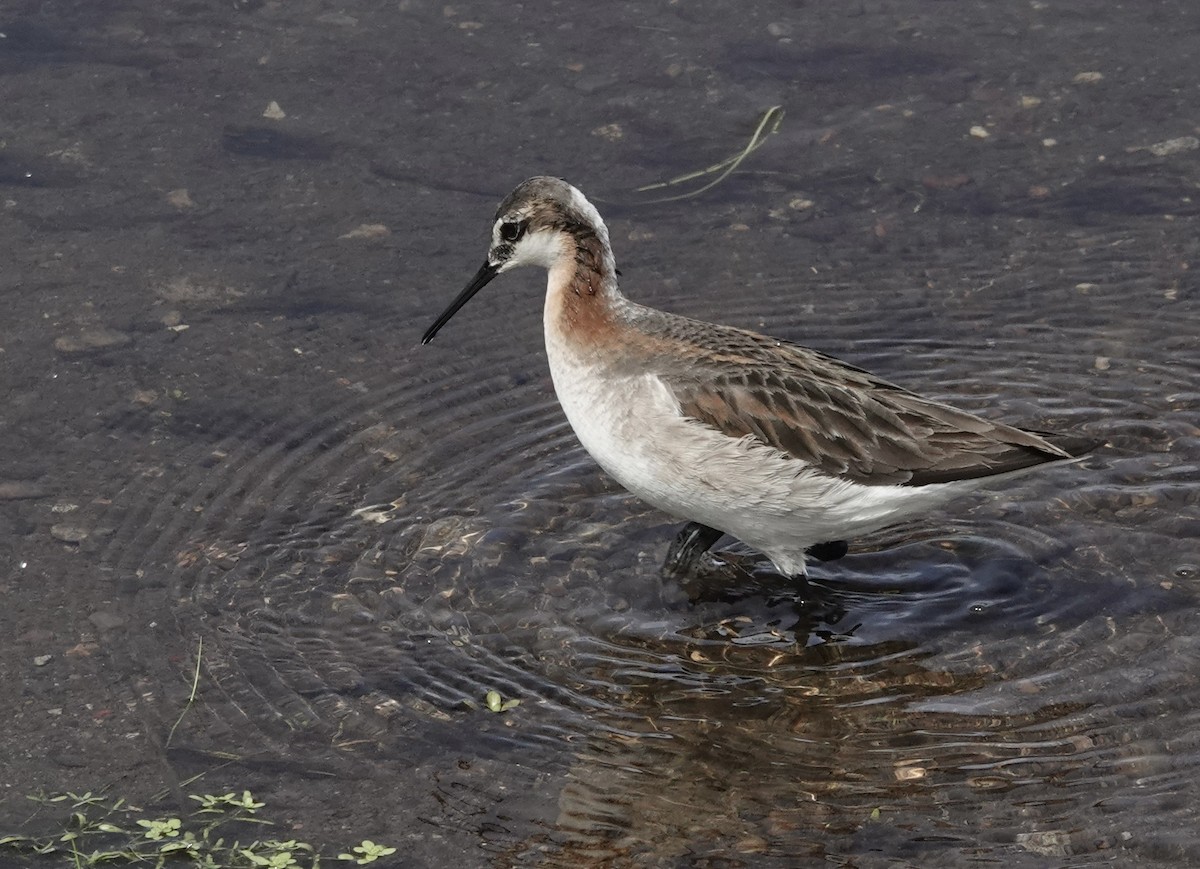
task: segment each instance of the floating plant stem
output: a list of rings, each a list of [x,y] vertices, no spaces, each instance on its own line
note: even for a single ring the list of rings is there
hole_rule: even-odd
[[[782,106],[772,106],[765,112],[746,146],[738,153],[704,169],[696,171],[665,181],[637,188],[637,192],[645,192],[674,186],[717,173],[717,177],[695,190],[673,196],[647,200],[643,204],[667,202],[680,200],[697,196],[719,184],[735,170],[746,158],[763,144],[768,136],[778,131],[784,115]]]

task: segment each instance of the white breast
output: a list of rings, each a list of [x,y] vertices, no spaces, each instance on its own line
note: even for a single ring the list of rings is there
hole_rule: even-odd
[[[600,362],[588,360],[548,329],[547,350],[556,394],[581,443],[604,470],[638,497],[673,515],[723,530],[767,555],[781,571],[794,575],[803,572],[804,550],[817,543],[852,538],[920,512],[961,492],[964,487],[953,485],[913,487],[865,485],[834,479],[752,438],[731,438],[708,426],[683,416],[671,390],[654,374],[616,375]]]

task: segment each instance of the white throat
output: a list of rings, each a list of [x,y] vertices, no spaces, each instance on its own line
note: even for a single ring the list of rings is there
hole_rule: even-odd
[[[525,266],[539,266],[551,270],[568,255],[566,239],[562,232],[546,230],[529,234],[515,246],[511,257],[500,266],[501,273],[513,268]]]

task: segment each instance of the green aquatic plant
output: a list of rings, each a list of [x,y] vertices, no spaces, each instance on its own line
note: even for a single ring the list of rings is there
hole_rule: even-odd
[[[41,836],[0,835],[0,862],[5,854],[23,854],[32,865],[41,864],[75,867],[126,866],[150,866],[160,869],[175,865],[212,869],[320,869],[322,848],[299,840],[253,839],[247,842],[230,836],[247,831],[247,825],[272,825],[271,821],[256,816],[266,806],[246,790],[239,793],[189,795],[199,805],[188,815],[160,817],[121,798],[111,799],[89,792],[29,796],[42,809],[60,807],[70,810],[61,830]],[[395,848],[366,840],[331,859],[363,866],[395,852]]]
[[[519,705],[520,699],[512,699],[504,700],[498,691],[492,690],[487,692],[485,699],[488,709],[493,712],[498,713],[507,711]]]
[[[363,865],[373,862],[381,857],[395,853],[396,848],[379,845],[369,840],[364,840],[360,845],[351,849],[359,855],[357,856],[345,853],[337,855],[339,860],[352,861],[359,865]]]

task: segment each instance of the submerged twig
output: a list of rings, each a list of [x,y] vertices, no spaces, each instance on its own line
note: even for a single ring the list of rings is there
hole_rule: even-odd
[[[203,643],[203,637],[199,637],[198,646],[196,656],[196,664],[191,687],[191,691],[187,702],[169,732],[166,740],[164,746],[169,745],[175,731],[194,702],[197,692],[198,683],[201,667]]]

